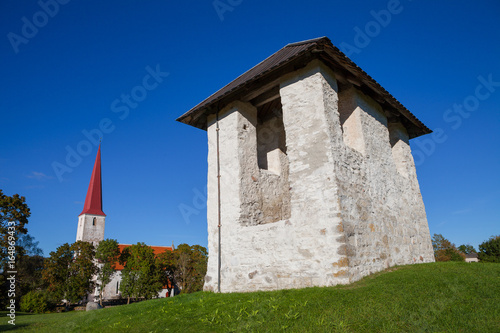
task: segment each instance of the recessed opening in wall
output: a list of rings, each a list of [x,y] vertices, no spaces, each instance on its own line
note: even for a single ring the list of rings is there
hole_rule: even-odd
[[[364,155],[365,151],[365,144],[362,129],[360,109],[356,100],[356,93],[355,88],[339,85],[339,91],[338,95],[339,101],[339,108],[340,122],[343,135],[343,140],[346,145]]]
[[[96,224],[96,219],[94,216],[92,223],[93,226],[97,225]]]
[[[389,136],[392,152],[392,156],[397,170],[399,174],[407,178],[408,176],[408,165],[411,164],[410,159],[411,154],[411,150],[409,144],[409,139],[408,134],[404,126],[399,122],[392,120],[388,125],[389,132]]]
[[[260,169],[269,171],[277,175],[281,175],[283,171],[283,165],[286,161],[286,140],[281,103],[281,99],[278,98],[263,105],[258,108],[257,119],[257,145],[258,165]]]
[[[257,149],[258,177],[253,179],[251,183],[252,187],[256,189],[256,196],[252,198],[252,205],[249,205],[248,216],[252,216],[250,225],[272,223],[290,218],[291,210],[290,199],[289,166],[286,143],[285,127],[283,121],[283,112],[281,103],[281,99],[277,97],[257,107],[256,137]],[[255,208],[257,203],[257,211]]]

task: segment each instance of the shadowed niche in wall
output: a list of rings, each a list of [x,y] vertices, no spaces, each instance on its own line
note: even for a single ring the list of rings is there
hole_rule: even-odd
[[[262,215],[257,220],[259,224],[276,222],[290,217],[290,194],[288,177],[289,171],[289,165],[288,158],[286,154],[286,138],[280,97],[259,107],[257,114],[257,126],[256,130],[257,138],[257,156],[259,171],[259,204],[261,208]]]

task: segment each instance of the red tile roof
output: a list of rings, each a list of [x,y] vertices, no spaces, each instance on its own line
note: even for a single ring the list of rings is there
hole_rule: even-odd
[[[173,248],[170,246],[150,246],[148,247],[152,248],[155,255],[155,256],[165,252],[168,251],[173,251]],[[131,244],[120,244],[118,245],[120,252],[120,253],[126,248],[132,246]],[[118,262],[116,264],[116,270],[122,271],[121,270],[125,267]]]
[[[106,216],[102,210],[102,193],[101,170],[101,163],[100,144],[99,146],[94,166],[89,185],[87,193],[83,210],[80,215],[85,214],[90,214],[95,215]]]

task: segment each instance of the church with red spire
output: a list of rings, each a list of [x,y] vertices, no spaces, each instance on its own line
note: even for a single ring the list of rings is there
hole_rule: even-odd
[[[102,192],[101,161],[101,146],[99,146],[92,173],[85,200],[84,207],[78,218],[78,225],[76,241],[92,242],[96,246],[104,239],[105,221],[106,215],[103,211]],[[117,272],[109,284],[104,288],[104,299],[111,299],[120,298],[119,286],[121,281],[121,271],[124,267],[117,262]],[[150,246],[156,255],[168,251],[174,251],[173,243],[172,246]],[[159,293],[158,297],[164,297],[169,296],[170,292],[173,287],[169,282],[168,286],[164,286],[163,290]],[[131,245],[127,244],[119,244],[120,251]],[[97,286],[93,296],[97,297],[99,293]]]
[[[104,239],[105,217],[106,217],[102,209],[102,192],[101,169],[101,155],[100,144],[99,146],[87,193],[83,210],[79,216],[76,241],[81,241],[92,242],[95,246],[102,240]]]

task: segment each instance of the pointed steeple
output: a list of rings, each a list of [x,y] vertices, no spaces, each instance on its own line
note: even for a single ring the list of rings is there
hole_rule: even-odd
[[[84,214],[88,214],[106,216],[102,210],[102,193],[101,170],[101,165],[100,144],[99,146],[94,166],[87,193],[83,211],[80,215]]]

